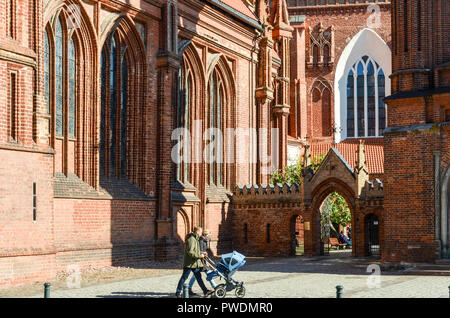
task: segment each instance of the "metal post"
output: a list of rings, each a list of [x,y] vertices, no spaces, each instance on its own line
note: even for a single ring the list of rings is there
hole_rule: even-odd
[[[189,298],[189,290],[188,283],[184,283],[183,288],[183,298]]]
[[[47,282],[45,283],[44,284],[44,298],[50,298],[50,288],[51,284]]]
[[[336,298],[343,298],[343,288],[345,288],[341,285],[337,285],[339,286],[336,286]]]

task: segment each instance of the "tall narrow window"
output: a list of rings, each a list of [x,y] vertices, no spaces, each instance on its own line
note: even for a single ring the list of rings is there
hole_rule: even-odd
[[[421,21],[421,17],[422,13],[421,2],[423,0],[417,0],[417,22],[416,20],[417,30],[418,48],[418,51],[421,51],[422,41],[421,36],[422,38],[421,29],[422,28]]]
[[[354,111],[355,107],[354,86],[355,88],[354,81],[354,74],[352,70],[351,69],[347,78],[347,134],[350,138],[355,136],[355,113]]]
[[[33,221],[36,221],[37,219],[37,189],[36,182],[33,182],[32,190],[33,192],[33,209],[32,213],[33,217]]]
[[[375,79],[375,71],[373,63],[369,60],[367,68],[367,104],[368,136],[376,136],[375,130],[376,128],[376,97],[375,92],[376,88]]]
[[[190,129],[190,112],[189,114],[190,107],[190,103],[191,95],[192,83],[191,85],[192,78],[191,74],[189,74],[185,85],[185,93],[184,114],[184,128]],[[191,178],[189,166],[189,164],[185,159],[184,164],[184,181],[190,181]],[[187,149],[183,149],[183,151],[187,151]]]
[[[408,52],[409,45],[408,42],[408,34],[409,30],[408,23],[408,1],[411,1],[409,0],[404,0],[404,11],[403,15],[404,21],[404,31],[403,29],[404,35],[404,51],[407,52]]]
[[[128,88],[128,72],[127,61],[125,57],[123,57],[122,60],[121,88],[121,137],[120,148],[121,176],[126,178],[126,161],[127,153],[126,149],[127,133],[127,102],[128,94],[127,96]]]
[[[117,94],[117,74],[118,76],[117,67],[117,48],[115,39],[112,36],[111,43],[110,68],[110,121],[109,126],[110,146],[110,168],[109,175],[116,175],[116,151],[117,133]]]
[[[62,27],[60,19],[58,19],[55,32],[55,131],[57,135],[62,136],[64,131],[63,108],[63,101],[64,97],[63,94],[63,71],[64,67],[63,50],[63,34]]]
[[[48,115],[50,112],[50,45],[49,41],[48,34],[49,33],[45,32],[44,37],[44,92],[45,96],[46,108]]]
[[[104,176],[105,172],[104,169],[106,165],[105,159],[106,151],[105,153],[106,143],[106,137],[105,133],[106,127],[105,123],[106,119],[106,99],[107,67],[107,56],[106,49],[103,49],[101,55],[101,111],[100,134],[100,152],[99,156],[100,166],[100,174]]]
[[[68,75],[68,90],[69,94],[68,99],[68,119],[69,137],[75,137],[75,129],[76,107],[76,54],[73,39],[71,39],[69,43],[69,57],[68,62],[69,60]]]
[[[209,99],[210,103],[209,118],[210,119],[209,126],[210,128],[214,128],[215,126],[216,110],[216,79],[217,81],[215,71],[211,76],[211,78],[209,84]],[[210,154],[209,173],[210,179],[209,177],[210,184],[214,184],[214,165],[215,167],[213,160],[214,152],[214,148],[210,146]]]
[[[10,37],[14,39],[16,38],[15,34],[16,22],[16,0],[9,0],[10,7],[9,8],[10,14],[9,19],[10,17],[9,26],[9,33]]]
[[[218,74],[215,70],[209,79],[209,127],[215,130],[214,136],[211,136],[211,140],[215,146],[210,148],[210,152],[209,175],[210,184],[221,185],[222,183],[222,165],[221,154],[222,140],[220,135],[223,131],[222,123],[223,101],[223,86]]]
[[[102,50],[101,59],[101,107],[100,140],[100,170],[101,176],[109,178],[114,177],[119,178],[127,176],[127,124],[128,102],[128,62],[126,56],[126,46],[120,40],[119,36],[116,31],[106,42]]]
[[[266,239],[267,243],[270,243],[271,242],[270,231],[271,225],[269,224],[267,224],[266,231]]]
[[[10,82],[10,136],[13,140],[17,141],[17,115],[16,94],[17,96],[16,87],[17,83],[16,78],[16,73],[11,73]]]
[[[383,132],[386,127],[387,121],[386,110],[386,106],[383,100],[384,100],[385,94],[385,76],[382,69],[380,68],[378,72],[378,103],[379,111],[378,109],[379,123],[379,130],[378,135],[381,136],[383,135]]]
[[[362,60],[357,67],[357,85],[356,89],[357,99],[357,129],[358,137],[365,136],[365,83],[364,68]]]
[[[57,150],[55,157],[57,172],[61,172],[65,174],[80,172],[79,167],[75,167],[76,163],[75,159],[78,148],[76,145],[77,132],[76,116],[78,105],[81,101],[78,97],[80,74],[78,74],[79,64],[79,55],[83,53],[79,46],[81,42],[79,40],[80,35],[77,30],[68,29],[68,12],[61,10],[59,14],[55,19],[51,19],[55,24],[49,23],[44,30],[44,37],[43,42],[44,47],[43,54],[44,63],[43,67],[44,79],[44,94],[46,106],[46,112],[50,115],[49,132],[52,146]],[[84,159],[80,157],[79,163]]]
[[[382,136],[382,133],[386,126],[386,108],[383,99],[385,96],[385,75],[379,64],[367,56],[365,56],[358,60],[349,71],[347,78],[347,137],[371,137]]]

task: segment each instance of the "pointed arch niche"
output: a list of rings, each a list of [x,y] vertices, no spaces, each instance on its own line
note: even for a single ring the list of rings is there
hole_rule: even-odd
[[[48,115],[49,121],[49,137],[50,145],[57,151],[54,157],[55,165],[55,172],[66,175],[75,174],[86,183],[95,185],[97,177],[93,173],[95,165],[95,155],[93,145],[95,141],[94,131],[88,128],[94,125],[95,111],[95,100],[97,72],[97,61],[96,56],[97,46],[92,25],[82,6],[76,0],[55,1],[48,4],[45,9],[44,21],[45,27],[43,37],[44,44],[43,83],[42,89],[45,102],[45,111]],[[77,6],[79,13],[74,18],[73,11],[73,6]]]
[[[312,124],[312,137],[327,137],[332,136],[332,100],[331,102],[332,90],[330,84],[326,80],[322,78],[317,78],[314,82],[312,86],[310,94],[311,102],[311,110],[315,110],[313,116],[311,116]]]
[[[101,92],[100,115],[100,126],[99,169],[100,181],[111,181],[119,179],[126,179],[143,189],[144,183],[142,170],[144,166],[142,156],[136,156],[142,146],[144,131],[144,108],[145,100],[144,89],[145,85],[144,81],[147,67],[145,53],[145,48],[141,38],[132,21],[125,17],[120,17],[114,22],[106,35],[102,36],[103,40],[101,52]]]
[[[235,127],[234,123],[235,119],[234,113],[236,96],[234,76],[231,70],[227,58],[221,54],[213,58],[208,68],[206,90],[205,121],[207,129],[214,129],[221,134],[216,134],[214,138],[217,146],[209,155],[216,158],[207,164],[206,182],[209,186],[230,188],[232,184],[232,171],[226,164],[226,155],[228,152],[226,149],[227,142],[226,129]]]
[[[380,36],[374,30],[366,28],[362,30],[352,39],[344,50],[339,60],[335,73],[334,124],[336,128],[335,141],[339,142],[347,138],[381,137],[387,121],[387,111],[382,99],[390,94],[391,85],[389,77],[392,71],[391,50]]]

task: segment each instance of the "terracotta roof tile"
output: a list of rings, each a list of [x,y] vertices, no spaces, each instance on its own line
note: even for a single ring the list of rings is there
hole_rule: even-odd
[[[384,174],[384,155],[383,138],[368,138],[364,140],[364,144],[366,160],[370,175],[371,174]],[[353,170],[356,166],[357,152],[357,148],[359,143],[359,139],[348,139],[334,146],[342,155]],[[331,144],[312,144],[310,150],[312,158],[327,153],[332,146]]]

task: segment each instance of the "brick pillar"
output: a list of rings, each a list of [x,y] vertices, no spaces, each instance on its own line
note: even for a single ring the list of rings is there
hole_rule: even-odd
[[[177,244],[173,227],[174,218],[177,216],[172,214],[171,191],[171,185],[174,175],[174,165],[171,158],[172,141],[171,136],[174,126],[174,117],[176,113],[177,105],[178,73],[180,66],[180,58],[178,53],[177,26],[178,20],[173,18],[177,16],[177,1],[169,1],[162,7],[163,25],[168,26],[164,30],[160,49],[157,58],[158,107],[157,122],[159,125],[157,143],[158,148],[157,157],[157,192],[158,204],[155,235],[156,242],[155,251],[155,260],[165,260],[174,258]]]

